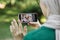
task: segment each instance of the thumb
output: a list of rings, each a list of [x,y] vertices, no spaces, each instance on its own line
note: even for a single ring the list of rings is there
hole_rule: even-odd
[[[40,26],[41,25],[38,19],[37,22]]]
[[[29,22],[29,24],[31,24],[35,25],[39,23],[40,23],[38,19],[37,22]]]

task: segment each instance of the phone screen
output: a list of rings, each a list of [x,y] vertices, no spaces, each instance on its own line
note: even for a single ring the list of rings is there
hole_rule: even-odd
[[[37,13],[22,13],[18,14],[19,19],[23,22],[22,23],[34,22],[37,22]]]

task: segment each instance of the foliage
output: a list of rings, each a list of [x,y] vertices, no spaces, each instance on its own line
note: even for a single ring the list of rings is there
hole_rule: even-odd
[[[11,18],[14,16],[16,16],[20,13],[38,13],[39,18],[38,16],[39,19],[42,14],[39,4],[39,0],[7,0],[9,1],[5,0],[0,0],[0,5],[1,3],[0,7],[2,4],[2,8],[0,8],[0,15],[6,15],[8,19],[8,16],[11,16]],[[5,19],[6,19],[6,18],[5,17]]]
[[[40,13],[41,10],[40,10],[40,8],[38,4],[40,4],[38,3],[38,0],[9,0],[7,1],[7,0],[1,0],[0,3],[5,5],[5,8],[3,9],[4,11],[9,9],[9,10],[12,10],[13,12],[15,11],[17,11],[17,12],[37,12]],[[13,10],[15,10],[13,11]],[[6,11],[6,12],[8,12]],[[39,11],[38,10],[39,10]]]

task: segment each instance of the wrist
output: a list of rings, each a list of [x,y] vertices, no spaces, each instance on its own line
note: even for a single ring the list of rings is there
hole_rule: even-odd
[[[23,34],[19,34],[21,35],[14,36],[14,38],[12,39],[17,40],[22,40],[23,38]]]

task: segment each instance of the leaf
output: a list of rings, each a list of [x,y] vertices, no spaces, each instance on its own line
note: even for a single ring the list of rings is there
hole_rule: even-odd
[[[11,0],[11,5],[14,5],[16,1],[17,0]]]

